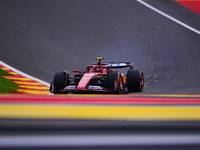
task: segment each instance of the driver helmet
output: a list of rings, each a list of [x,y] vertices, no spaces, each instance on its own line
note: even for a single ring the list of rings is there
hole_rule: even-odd
[[[95,72],[100,72],[101,71],[101,67],[96,67],[95,70]]]

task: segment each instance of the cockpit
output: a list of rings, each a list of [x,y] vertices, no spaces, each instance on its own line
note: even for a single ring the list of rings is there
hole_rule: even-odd
[[[86,69],[88,73],[95,72],[102,72],[107,70],[107,68],[100,65],[96,65],[94,66],[88,66]]]
[[[94,72],[102,72],[102,67],[95,67]]]

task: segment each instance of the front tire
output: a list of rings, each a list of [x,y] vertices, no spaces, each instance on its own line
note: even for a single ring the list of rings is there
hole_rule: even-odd
[[[121,74],[117,71],[112,71],[114,72],[108,72],[107,77],[107,88],[112,89],[118,93],[119,94],[121,94],[121,90],[123,86]]]
[[[54,77],[53,84],[54,92],[61,90],[67,85],[68,79],[68,74],[67,74],[64,72],[57,72]]]
[[[127,88],[129,92],[141,92],[143,91],[144,81],[143,72],[139,70],[135,70],[131,69],[129,71],[128,69],[127,76]]]

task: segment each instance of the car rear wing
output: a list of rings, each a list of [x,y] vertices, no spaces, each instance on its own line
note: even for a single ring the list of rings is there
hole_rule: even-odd
[[[96,57],[95,59],[99,60],[99,62],[97,63],[93,63],[93,65],[105,65],[106,67],[113,68],[121,68],[130,67],[131,70],[133,67],[131,62],[114,62],[116,63],[110,62],[102,62],[101,60],[106,58],[102,57]]]
[[[128,62],[117,62],[113,63],[108,63],[106,66],[110,68],[123,68],[132,66],[132,63]]]
[[[110,68],[120,68],[131,67],[132,65],[132,63],[128,62],[114,62],[116,63],[110,62],[103,62],[102,66],[103,65],[104,65]],[[98,65],[98,63],[94,63],[93,65]]]

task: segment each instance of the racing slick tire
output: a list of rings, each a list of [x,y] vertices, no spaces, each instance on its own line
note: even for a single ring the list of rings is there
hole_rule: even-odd
[[[113,72],[108,72],[107,77],[107,88],[111,89],[116,90],[117,93],[120,94],[121,94],[121,90],[123,85],[122,81],[123,83],[121,75],[118,71],[111,71]],[[115,87],[116,86],[118,87]]]
[[[65,72],[57,72],[54,77],[53,82],[53,88],[54,92],[58,92],[58,91],[63,89],[64,87],[68,85],[69,79],[69,74]]]
[[[143,72],[139,70],[130,69],[129,71],[128,69],[127,76],[127,90],[130,92],[141,92],[143,91],[144,81]]]

